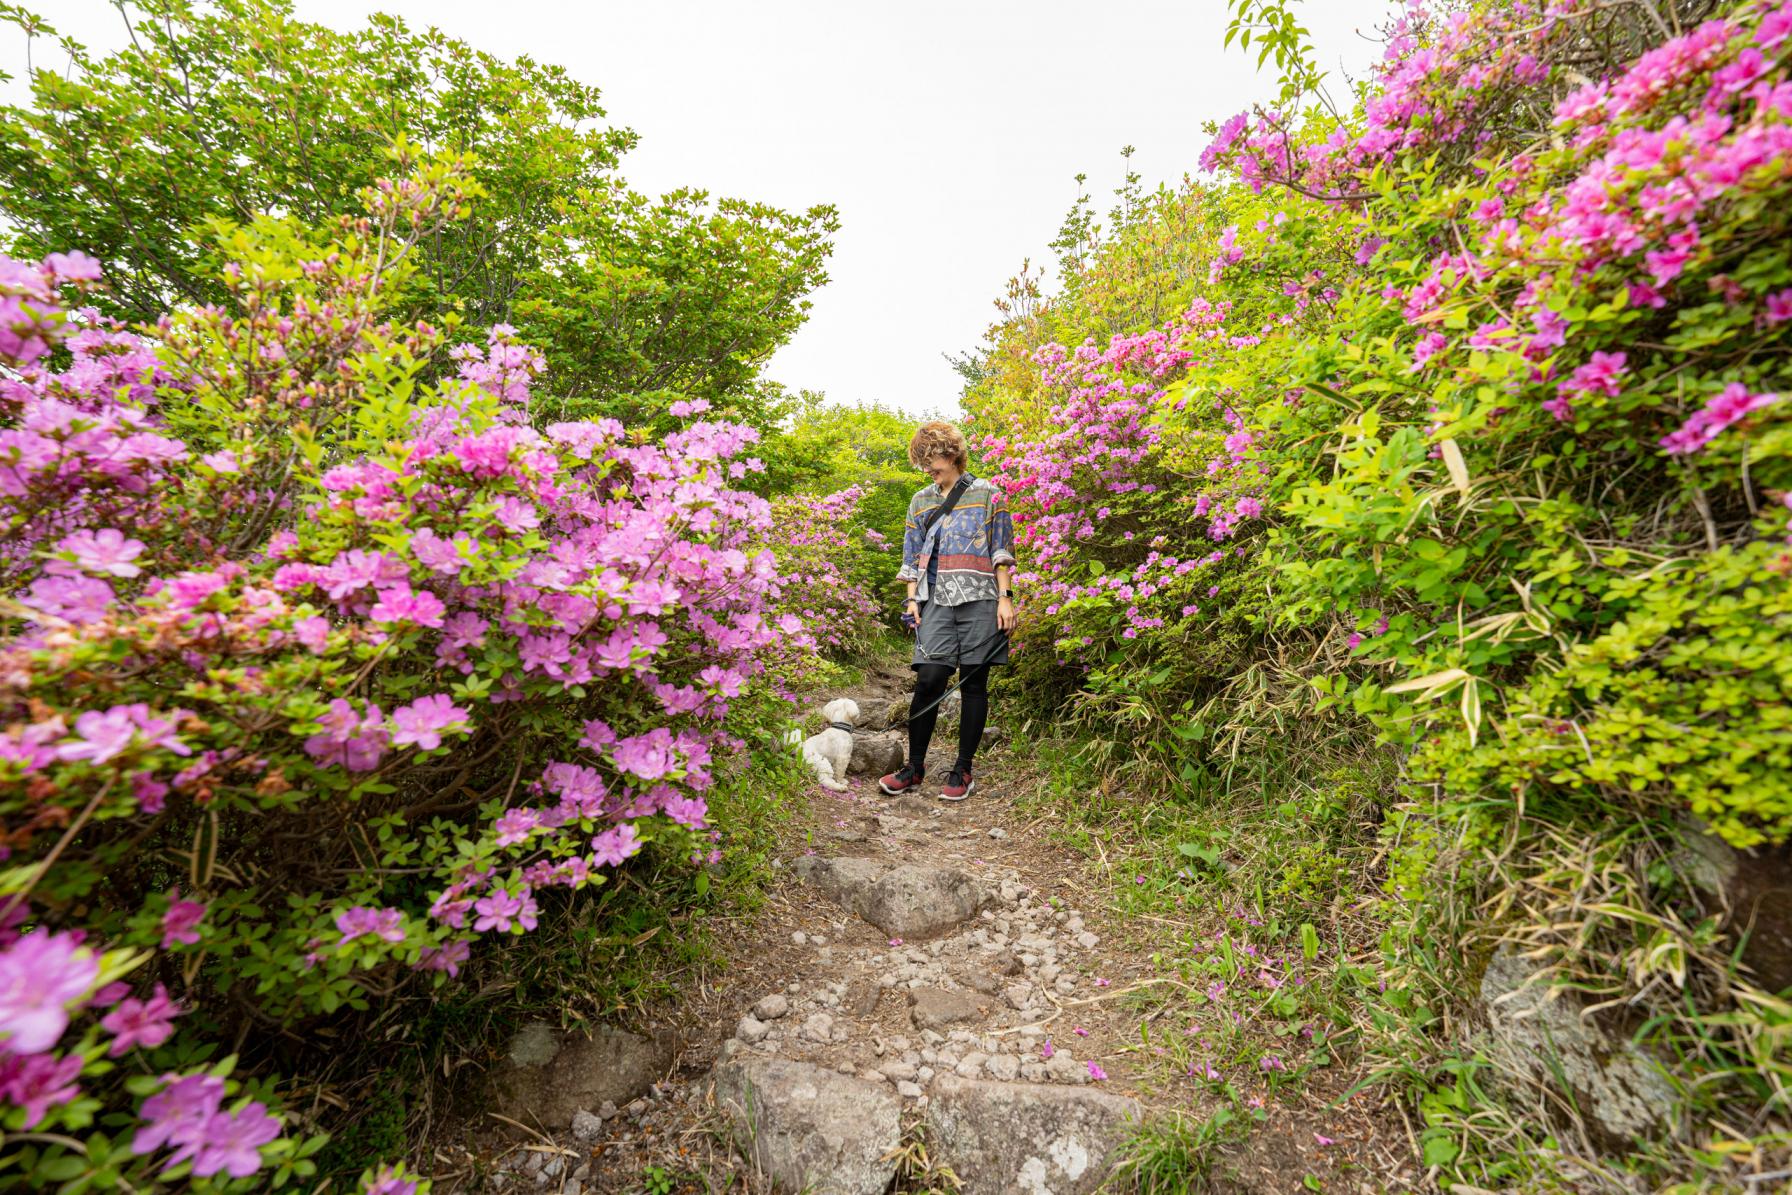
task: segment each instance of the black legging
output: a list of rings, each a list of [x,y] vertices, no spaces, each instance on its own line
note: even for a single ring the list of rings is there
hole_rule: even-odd
[[[950,665],[929,663],[917,666],[917,682],[908,723],[910,764],[917,769],[923,769],[937,718],[939,699],[946,690],[955,669]],[[962,704],[957,767],[969,768],[984,732],[988,713],[988,665],[976,665],[965,669],[965,678],[959,688]],[[928,706],[924,713],[917,715],[913,711]]]

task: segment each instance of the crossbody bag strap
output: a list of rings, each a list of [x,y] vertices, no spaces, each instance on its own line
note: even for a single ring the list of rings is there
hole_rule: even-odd
[[[961,477],[947,496],[944,502],[931,513],[923,527],[923,542],[933,526],[950,513],[968,487],[968,477]]]

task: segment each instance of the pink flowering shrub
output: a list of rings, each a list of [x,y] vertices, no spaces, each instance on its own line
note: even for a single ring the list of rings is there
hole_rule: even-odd
[[[369,190],[366,215],[319,236],[273,219],[219,231],[231,304],[172,312],[151,329],[124,329],[79,306],[103,271],[80,253],[0,265],[0,566],[6,581],[0,649],[0,923],[0,1171],[39,1186],[98,1169],[137,1188],[198,1179],[304,1177],[312,1150],[267,1078],[243,1081],[204,1042],[261,1041],[335,1012],[452,985],[470,959],[532,930],[641,853],[701,863],[718,852],[707,798],[752,743],[771,740],[759,678],[768,648],[804,627],[767,620],[780,589],[767,502],[733,485],[750,467],[751,429],[693,418],[655,444],[608,420],[530,426],[524,413],[543,359],[504,329],[449,349],[452,327],[390,323],[381,302],[406,281],[411,248],[472,198],[458,165],[423,163],[410,178]]]
[[[880,607],[869,591],[877,570],[893,575],[889,552],[876,543],[875,534],[857,525],[855,516],[865,493],[862,487],[855,486],[823,496],[789,495],[774,500],[768,542],[779,565],[767,611],[776,613],[780,629],[789,628],[778,652],[790,680],[803,679],[821,659],[844,660],[867,651],[881,632]]]
[[[1229,787],[1236,773],[1322,739],[1397,749],[1406,783],[1385,817],[1388,964],[1410,988],[1409,1034],[1437,1033],[1438,1009],[1474,989],[1476,959],[1508,940],[1589,1001],[1630,1010],[1628,1029],[1686,1079],[1679,1123],[1749,1124],[1762,1166],[1785,1166],[1783,1112],[1768,1093],[1792,1078],[1779,995],[1791,980],[1744,914],[1688,875],[1689,841],[1708,851],[1781,847],[1792,835],[1792,498],[1792,21],[1792,4],[1478,2],[1438,15],[1410,5],[1360,106],[1342,115],[1252,113],[1223,124],[1203,164],[1224,176],[1176,209],[1199,269],[1164,283],[1172,318],[1141,327],[1090,301],[1094,283],[1066,284],[1062,308],[1011,320],[967,405],[1009,491],[1029,576],[1018,671],[1051,683],[1019,690],[1050,705],[1075,686],[1084,709],[1163,730],[1138,745],[1197,793]],[[1718,1187],[1736,1180],[1728,1160],[1639,1152],[1642,1187],[1694,1172]],[[1462,1164],[1461,1182],[1503,1186],[1515,1173]],[[1407,1066],[1412,1044],[1389,1034],[1391,1067]],[[1469,1137],[1438,1126],[1439,1151]]]

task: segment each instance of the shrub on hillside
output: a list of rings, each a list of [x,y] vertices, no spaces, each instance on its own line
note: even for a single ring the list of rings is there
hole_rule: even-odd
[[[1366,101],[1355,113],[1261,111],[1226,122],[1204,161],[1238,180],[1211,189],[1194,232],[1208,266],[1177,319],[1074,348],[1026,338],[1038,329],[1100,322],[1092,310],[1013,323],[994,356],[1033,355],[1038,374],[1018,387],[1010,370],[969,395],[1046,591],[1026,613],[1029,648],[1085,672],[1095,697],[1198,738],[1191,710],[1236,718],[1261,668],[1279,669],[1300,727],[1366,725],[1409,752],[1407,802],[1389,819],[1391,962],[1430,1007],[1456,998],[1496,939],[1516,941],[1560,983],[1637,1012],[1640,1039],[1686,1067],[1685,1118],[1745,1125],[1768,1158],[1784,1119],[1772,1094],[1791,1076],[1779,999],[1746,969],[1748,922],[1691,884],[1682,844],[1708,828],[1742,848],[1792,836],[1788,509],[1792,464],[1786,347],[1792,323],[1792,5],[1762,3],[1631,6],[1559,0],[1548,5],[1491,3],[1400,22]],[[1207,542],[1226,552],[1207,586],[1176,575]],[[1462,1159],[1463,1182],[1512,1177],[1512,1159]],[[1675,1166],[1721,1172],[1725,1159],[1688,1149]],[[1472,1137],[1439,1122],[1437,1161]],[[1202,654],[1229,618],[1231,663]],[[1224,752],[1207,753],[1201,768],[1231,767]]]
[[[227,1046],[301,1032],[324,1016],[450,985],[482,943],[532,932],[560,904],[609,879],[648,844],[702,863],[717,851],[705,797],[748,738],[771,734],[758,681],[769,644],[801,623],[767,620],[778,578],[766,501],[739,489],[753,430],[695,419],[655,444],[608,420],[531,426],[524,415],[542,357],[499,326],[480,344],[449,345],[454,328],[391,320],[384,302],[405,287],[418,243],[465,212],[469,183],[462,163],[413,161],[411,176],[367,189],[366,214],[319,235],[270,217],[227,232],[224,304],[179,310],[136,332],[78,306],[104,280],[98,262],[74,252],[0,266],[0,492],[4,492],[1,672],[0,1064],[0,1175],[32,1187],[87,1177],[98,1186],[283,1180],[308,1173],[314,1148],[279,1111],[273,1079],[235,1076]]]

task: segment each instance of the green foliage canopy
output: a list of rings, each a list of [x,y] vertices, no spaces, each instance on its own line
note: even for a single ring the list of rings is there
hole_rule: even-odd
[[[808,294],[823,283],[837,214],[824,205],[799,213],[683,188],[655,200],[630,190],[616,170],[637,135],[605,124],[598,89],[527,57],[505,62],[434,30],[418,33],[393,16],[373,16],[362,29],[342,32],[294,18],[290,0],[227,0],[203,7],[183,0],[150,0],[123,10],[132,42],[120,52],[100,57],[63,38],[68,70],[34,69],[31,105],[0,107],[0,212],[14,229],[9,248],[28,259],[77,247],[109,263],[111,289],[97,301],[108,314],[141,322],[175,304],[223,301],[207,226],[273,212],[316,226],[357,210],[355,196],[384,173],[394,141],[471,158],[479,203],[473,217],[427,237],[399,315],[436,319],[453,310],[475,327],[509,323],[548,353],[555,418],[601,412],[635,418],[654,406],[623,397],[666,390],[713,400],[734,395],[721,409],[767,423],[745,383],[806,318]],[[10,19],[38,39],[55,33],[44,21],[14,9]]]

